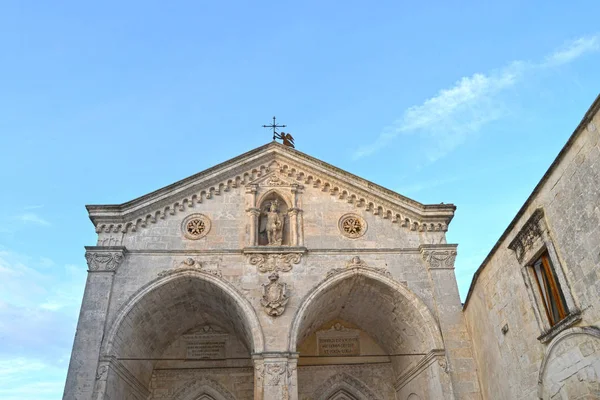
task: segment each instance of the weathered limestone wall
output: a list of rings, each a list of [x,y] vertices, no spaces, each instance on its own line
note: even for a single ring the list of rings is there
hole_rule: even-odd
[[[536,397],[571,399],[600,397],[600,336],[597,329],[600,324],[600,195],[600,149],[599,144],[600,121],[598,99],[555,164],[495,249],[480,268],[471,289],[464,312],[472,340],[484,399],[531,399]],[[553,330],[548,330],[545,314],[536,307],[536,287],[530,284],[526,265],[537,250],[548,248],[556,270],[560,268],[558,279],[573,315],[566,325]],[[541,237],[534,238],[521,263],[509,246],[540,207],[543,212]],[[546,332],[543,341],[537,339]]]

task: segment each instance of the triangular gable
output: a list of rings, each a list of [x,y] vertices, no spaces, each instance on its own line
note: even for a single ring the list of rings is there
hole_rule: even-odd
[[[232,159],[158,190],[128,202],[118,205],[86,205],[92,221],[96,227],[97,232],[121,232],[134,231],[156,221],[186,210],[198,203],[209,201],[223,192],[252,184],[261,185],[289,185],[312,186],[391,221],[412,230],[430,231],[437,230],[445,231],[454,214],[455,206],[451,204],[425,205],[298,151],[275,142],[271,142]]]

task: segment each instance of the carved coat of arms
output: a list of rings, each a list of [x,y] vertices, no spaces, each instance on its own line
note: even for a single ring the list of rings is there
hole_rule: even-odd
[[[279,282],[279,275],[275,272],[269,276],[269,284],[262,284],[263,290],[263,296],[261,300],[261,304],[265,309],[266,313],[271,316],[278,316],[282,314],[289,299],[287,293],[287,284]]]

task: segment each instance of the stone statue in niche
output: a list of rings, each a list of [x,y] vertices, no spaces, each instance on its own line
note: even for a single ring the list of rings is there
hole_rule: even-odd
[[[264,212],[262,217],[259,231],[261,234],[266,232],[267,240],[267,245],[274,246],[278,246],[282,245],[283,237],[284,219],[280,211],[278,198],[272,201]]]

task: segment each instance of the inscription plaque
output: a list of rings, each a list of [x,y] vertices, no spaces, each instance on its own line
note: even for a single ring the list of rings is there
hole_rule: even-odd
[[[228,334],[224,333],[210,332],[205,331],[205,332],[196,333],[184,335],[184,338],[186,346],[186,359],[222,359],[226,358],[226,347]]]
[[[350,329],[343,327],[341,324],[337,323],[330,329],[317,332],[318,352],[318,356],[356,356],[360,355],[360,342],[359,331],[355,329]]]

